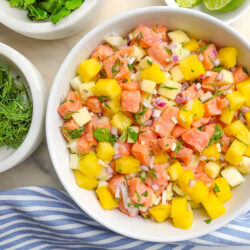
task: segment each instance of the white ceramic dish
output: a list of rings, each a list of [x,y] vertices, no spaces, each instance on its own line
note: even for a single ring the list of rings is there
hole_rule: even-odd
[[[102,209],[96,197],[94,192],[82,189],[77,186],[72,172],[69,167],[69,154],[66,148],[66,143],[59,129],[62,124],[62,120],[57,113],[57,108],[62,97],[64,97],[69,90],[69,81],[75,76],[77,68],[80,62],[88,57],[93,49],[103,41],[103,37],[110,33],[118,33],[125,35],[134,28],[139,25],[153,25],[153,24],[166,25],[170,29],[182,29],[202,39],[215,41],[220,46],[230,45],[238,47],[239,53],[239,63],[249,68],[250,62],[250,45],[241,36],[228,26],[214,18],[196,11],[188,10],[180,8],[158,7],[151,7],[128,12],[118,16],[107,21],[93,30],[81,39],[69,54],[63,63],[55,79],[50,93],[47,110],[46,121],[46,133],[49,151],[52,161],[60,180],[67,191],[78,205],[89,215],[96,220],[110,229],[124,235],[141,240],[160,242],[169,242],[185,240],[203,235],[221,227],[232,220],[242,212],[250,203],[249,193],[250,183],[250,176],[246,177],[246,182],[233,190],[233,199],[225,204],[227,210],[226,214],[209,224],[203,222],[207,217],[196,211],[193,225],[190,230],[182,230],[174,227],[168,223],[155,223],[151,221],[147,221],[139,217],[131,219],[126,215],[117,210],[110,211],[106,211]]]
[[[44,122],[46,106],[47,96],[48,91],[46,86],[40,74],[33,64],[26,58],[18,52],[12,48],[0,42],[0,65],[3,65],[7,67],[15,74],[19,75],[24,83],[29,86],[32,98],[33,106],[33,111],[32,122],[28,133],[26,137],[20,147],[16,149],[8,149],[5,147],[0,147],[0,173],[9,169],[15,166],[23,161],[33,153],[40,143],[44,135]]]
[[[97,14],[102,5],[103,0],[85,0],[81,7],[66,17],[61,20],[55,25],[50,22],[36,22],[30,21],[27,17],[27,12],[16,8],[11,8],[8,1],[4,0],[0,0],[0,23],[1,23],[14,31],[26,36],[38,39],[50,40],[55,39],[63,38],[74,34],[78,32],[82,29],[90,24],[93,19]]]
[[[250,7],[250,0],[245,0],[245,1],[240,7],[233,11],[221,13],[217,12],[213,12],[206,9],[204,5],[202,3],[197,6],[196,6],[191,9],[195,10],[208,14],[219,19],[224,22],[228,24],[230,24],[236,21],[240,18],[247,12]],[[175,1],[176,0],[165,0],[165,2],[169,7],[180,8]]]

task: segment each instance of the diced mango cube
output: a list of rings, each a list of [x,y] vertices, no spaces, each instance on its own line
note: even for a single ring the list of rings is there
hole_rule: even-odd
[[[234,187],[244,182],[245,180],[243,176],[241,174],[237,169],[236,167],[232,166],[231,167],[227,167],[225,168],[221,171],[221,175],[226,179],[231,187]]]
[[[231,145],[230,146],[228,150],[225,155],[225,160],[234,165],[238,165],[242,160],[243,159],[243,155],[245,151],[247,148],[247,146],[243,143],[236,139],[235,139]]]
[[[234,67],[236,64],[236,58],[238,54],[238,52],[236,48],[234,47],[223,47],[225,48],[221,48],[218,53],[218,58],[220,59],[220,63],[224,66],[229,69]]]
[[[216,184],[217,189],[214,190],[216,190],[215,193],[216,195],[222,203],[224,203],[232,198],[232,193],[229,185],[227,180],[223,177],[220,177],[214,180],[214,185]]]
[[[173,81],[178,82],[183,82],[184,80],[184,76],[182,72],[180,67],[177,65],[178,66],[174,66],[171,70],[171,72],[170,70]]]
[[[230,110],[236,111],[238,110],[245,104],[246,100],[245,96],[239,91],[232,91],[232,92],[226,95],[227,100],[228,99],[230,107]]]
[[[188,128],[190,127],[193,122],[193,114],[190,112],[184,110],[180,110],[178,114],[177,120],[179,125],[180,124],[183,127],[187,129]]]
[[[95,82],[90,82],[86,83],[79,85],[79,92],[82,99],[85,100],[89,97],[94,96],[94,94],[92,90],[95,85]]]
[[[140,161],[131,156],[123,156],[115,161],[116,165],[115,167],[117,172],[120,173],[124,174],[128,174],[137,173],[139,171]]]
[[[149,80],[143,80],[141,84],[141,90],[150,94],[155,94],[155,92],[156,82]]]
[[[236,86],[237,90],[240,91],[243,96],[245,96],[246,100],[246,105],[249,106],[250,106],[250,78],[247,79],[247,80],[237,83]]]
[[[237,166],[237,169],[243,174],[249,174],[250,172],[250,158],[246,156],[243,156],[243,159],[239,166]]]
[[[181,165],[177,160],[176,162],[169,166],[167,169],[168,172],[172,181],[176,181],[179,177],[184,171],[183,167]]]
[[[73,170],[73,172],[75,176],[76,182],[79,187],[89,190],[93,189],[98,185],[98,181],[97,179],[90,176],[88,176],[77,170]]]
[[[179,92],[181,88],[181,84],[176,82],[169,79],[166,79],[166,81],[160,85],[158,92],[161,95],[172,100],[175,100],[177,95]]]
[[[198,78],[203,74],[205,74],[205,70],[204,66],[198,59],[197,55],[192,55],[184,59],[179,62],[180,67],[184,76],[185,80],[189,81],[190,80],[194,80]]]
[[[141,72],[141,78],[146,80],[150,80],[155,82],[159,84],[165,82],[166,78],[165,74],[163,72],[160,68],[158,64],[153,64],[153,65],[148,67]]]
[[[224,108],[220,117],[220,120],[224,123],[228,125],[231,123],[234,117],[235,113],[235,111],[229,109],[229,107],[225,107],[227,108]]]
[[[99,159],[100,157],[100,159],[105,161],[109,161],[113,159],[113,155],[115,154],[115,151],[113,147],[110,143],[106,142],[99,142],[96,149],[97,155]]]
[[[221,167],[220,167],[219,163],[211,161],[210,161],[208,162],[207,162],[204,168],[204,172],[210,177],[213,179],[215,179],[218,175],[220,171]]]
[[[119,132],[123,132],[127,130],[127,129],[132,123],[131,119],[124,114],[120,112],[120,113],[115,114],[112,119],[111,122],[112,126],[116,127],[119,131]]]
[[[209,192],[209,188],[201,181],[199,179],[193,187],[190,193],[189,194],[190,197],[194,202],[199,203],[207,199]]]
[[[167,162],[169,158],[168,159],[168,155],[164,152],[161,153],[156,155],[155,156],[154,163],[157,164],[163,164]]]
[[[192,171],[193,170],[184,170],[184,171],[178,178],[178,183],[182,189],[182,190],[186,192],[190,192],[191,191],[193,187],[190,187],[189,184],[191,180],[194,180],[194,175]]]
[[[246,113],[245,116],[247,123],[248,128],[250,129],[250,111]]]
[[[248,146],[244,153],[245,156],[250,157],[250,145],[248,145]]]
[[[87,60],[86,60],[82,62],[81,63],[77,71],[77,72],[80,76],[82,81],[84,82],[88,82],[92,80],[99,72],[101,68],[101,67],[98,61],[92,58]]]
[[[225,207],[223,206],[221,202],[218,198],[214,193],[210,193],[207,198],[207,199],[202,202],[202,204],[208,214],[211,219],[215,219],[219,217],[225,213],[226,211]]]
[[[79,159],[79,164],[78,169],[84,174],[91,177],[95,177],[101,173],[101,166],[98,162],[98,159],[96,155],[93,151],[89,151],[86,155],[81,156],[80,161]]]
[[[198,40],[192,39],[186,44],[185,44],[184,48],[185,48],[191,51],[192,52],[196,51],[199,47],[199,43],[196,41]]]
[[[222,74],[222,79],[217,81],[216,84],[220,86],[224,85],[233,84],[234,82],[233,73],[231,71],[224,69],[223,68],[220,72],[221,76]]]
[[[213,160],[219,160],[220,156],[220,152],[219,154],[216,144],[212,144],[214,145],[209,146],[206,148],[204,150],[202,154],[206,156],[208,159]]]
[[[186,44],[186,43],[190,42],[190,39],[184,31],[180,30],[176,30],[174,31],[168,32],[168,34],[169,38],[173,41],[176,41],[182,44]]]
[[[201,119],[204,115],[205,111],[203,103],[197,99],[195,99],[192,104],[192,108],[189,110],[188,111],[193,114],[193,118],[195,121]]]
[[[169,216],[171,211],[171,205],[167,203],[166,205],[161,204],[154,206],[151,208],[149,210],[150,213],[157,222],[162,222],[166,220]]]
[[[117,203],[114,198],[112,194],[107,186],[100,186],[96,191],[98,197],[101,204],[103,208],[107,210],[111,210],[117,207],[118,206]]]
[[[153,63],[153,59],[151,57],[147,56],[145,57],[144,58],[140,60],[139,67],[143,70],[149,67],[150,65],[151,67]]]
[[[105,115],[109,116],[107,117],[111,117],[115,114],[121,111],[120,99],[119,101],[119,99],[116,99],[112,100],[108,102],[108,106],[104,106]]]
[[[133,46],[134,50],[133,54],[136,58],[138,62],[139,61],[146,55],[146,50],[138,46],[135,45]]]
[[[185,196],[186,194],[177,183],[174,183],[173,186],[173,191],[179,196]]]

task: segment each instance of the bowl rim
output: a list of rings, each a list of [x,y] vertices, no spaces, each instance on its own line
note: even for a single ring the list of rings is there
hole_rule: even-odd
[[[21,71],[30,89],[33,106],[32,119],[30,127],[28,132],[24,140],[20,146],[8,157],[0,162],[0,173],[5,171],[15,166],[25,160],[37,147],[40,143],[43,137],[43,133],[40,133],[44,126],[44,121],[46,108],[45,107],[47,96],[48,91],[44,81],[38,71],[32,63],[25,57],[17,51],[9,46],[5,44],[0,42],[0,55],[3,55],[5,57]]]
[[[209,233],[222,227],[227,224],[243,212],[250,204],[250,198],[235,212],[227,216],[222,223],[215,224],[211,224],[209,228],[205,227],[189,236],[186,236],[185,233],[167,240],[163,238],[159,239],[156,239],[145,237],[136,236],[127,231],[119,229],[119,227],[108,223],[104,219],[97,216],[86,206],[79,201],[76,194],[71,190],[69,185],[65,182],[64,177],[60,170],[60,166],[57,163],[57,158],[53,153],[53,141],[49,138],[52,138],[52,132],[50,128],[50,119],[53,107],[53,98],[56,93],[56,86],[60,83],[58,80],[63,73],[65,68],[79,52],[82,48],[86,41],[95,36],[95,34],[118,21],[126,20],[133,16],[140,14],[145,14],[153,12],[173,12],[177,14],[186,14],[195,16],[200,19],[204,19],[207,21],[212,22],[224,29],[240,40],[250,51],[250,45],[247,40],[232,28],[216,18],[194,10],[179,8],[173,8],[165,6],[155,6],[153,7],[149,7],[132,10],[118,15],[102,23],[89,32],[72,48],[61,65],[56,75],[51,88],[47,106],[46,121],[46,135],[49,154],[56,172],[62,184],[67,192],[81,209],[92,218],[109,229],[119,234],[132,238],[145,241],[166,243],[169,242],[176,242],[196,238]]]
[[[68,28],[69,28],[76,23],[81,21],[81,17],[82,18],[86,15],[94,8],[98,1],[99,0],[85,0],[81,6],[81,7],[72,12],[69,16],[65,17],[61,20],[55,25],[53,23],[48,21],[44,22],[29,22],[19,20],[6,13],[0,9],[0,23],[11,29],[16,32],[23,34],[36,35],[50,34],[55,32],[59,32]]]

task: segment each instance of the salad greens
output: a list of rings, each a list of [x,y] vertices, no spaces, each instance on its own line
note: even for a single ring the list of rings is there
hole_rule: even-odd
[[[0,147],[5,146],[13,148],[18,148],[22,143],[30,127],[32,118],[32,112],[33,108],[32,101],[27,89],[23,84],[17,83],[17,79],[20,78],[15,79],[10,75],[9,70],[4,67],[0,66]]]
[[[54,25],[58,22],[63,18],[67,16],[76,9],[80,7],[84,1],[85,0],[6,0],[10,2],[10,6],[12,7],[16,7],[28,11],[27,16],[30,20],[34,21],[45,20],[50,20]]]

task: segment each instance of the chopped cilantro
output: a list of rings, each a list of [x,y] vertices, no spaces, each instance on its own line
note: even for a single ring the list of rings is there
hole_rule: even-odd
[[[97,97],[101,102],[103,105],[109,109],[110,109],[110,107],[107,103],[108,100],[109,102],[110,98],[108,96],[100,95],[102,96],[97,96]]]
[[[152,66],[152,61],[148,60],[147,61],[148,65]]]
[[[214,191],[216,192],[220,192],[220,190],[217,184],[215,183]]]
[[[72,119],[71,118],[74,113],[79,113],[75,111],[68,111],[64,117],[62,118],[66,120]]]
[[[134,130],[132,129],[134,128],[129,127],[127,133],[128,131],[128,137],[134,141],[135,143],[137,141],[138,137],[138,133]]]
[[[238,116],[238,120],[240,120],[242,116],[242,112],[240,112]]]
[[[235,84],[230,85],[228,88],[227,88],[223,90],[218,91],[208,100],[211,100],[215,98],[220,95],[221,95],[226,91],[233,87]]]
[[[138,202],[142,201],[141,200],[141,198],[136,189],[136,193]]]
[[[136,60],[134,60],[134,62],[130,64],[128,64],[128,69],[131,71],[135,65]]]
[[[213,68],[213,71],[219,72],[220,71],[223,69],[223,66],[217,66]]]
[[[121,62],[119,57],[118,56],[113,66],[112,67],[112,78],[114,78],[120,71],[123,65]]]
[[[142,33],[141,31],[136,37],[135,41],[139,44],[140,44],[142,38],[143,40],[144,37]]]
[[[168,53],[169,57],[172,53],[170,49],[166,47],[164,47],[165,51]]]
[[[71,139],[74,139],[79,138],[83,131],[84,127],[83,125],[82,127],[81,127],[78,129],[68,130],[68,134],[70,135]]]
[[[208,146],[211,146],[212,144],[212,142],[218,143],[217,142],[222,139],[223,135],[223,131],[221,126],[217,124],[214,126],[215,130],[211,138],[210,138]]]
[[[178,152],[181,148],[183,143],[181,141],[177,141],[177,143],[174,155],[174,159],[176,159],[176,156]]]
[[[137,203],[139,204],[134,203],[136,204],[132,203],[128,203],[128,206],[133,206],[135,208],[144,207],[144,205],[142,204]]]
[[[202,53],[207,49],[208,45],[208,44],[205,45],[199,48],[199,53]]]
[[[133,116],[134,121],[139,124],[139,125],[144,126],[144,125],[145,124],[140,121],[141,115],[142,117],[148,108],[144,107],[143,109],[143,106],[140,106],[138,113],[134,113]]]
[[[149,214],[145,214],[147,215],[144,215],[144,219],[150,219],[150,218]]]
[[[146,190],[145,192],[141,194],[142,196],[147,197],[148,195],[148,191]]]
[[[109,130],[110,129],[104,128],[97,128],[94,132],[93,134],[96,139],[101,142],[109,142],[113,145],[117,140],[117,139],[113,134],[112,136]]]
[[[171,90],[177,90],[179,88],[171,87],[164,85],[165,86],[161,86],[161,88],[165,88]]]
[[[148,172],[146,172],[146,176],[151,178],[153,181],[154,177],[156,179],[157,178],[156,173],[156,171],[153,167],[151,170],[150,168]]]
[[[210,224],[212,221],[212,219],[207,219],[203,221],[207,224]]]

